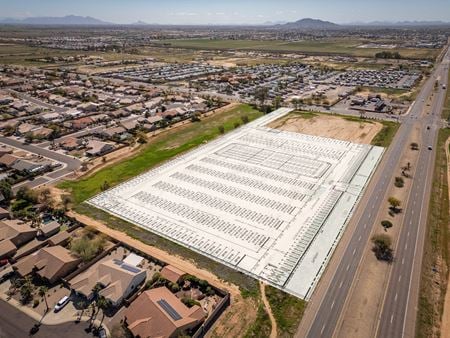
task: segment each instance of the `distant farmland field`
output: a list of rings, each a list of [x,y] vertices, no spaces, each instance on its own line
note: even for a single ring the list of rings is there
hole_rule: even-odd
[[[212,39],[176,39],[172,40],[162,40],[157,43],[163,45],[170,47],[200,49],[225,49],[248,50],[276,51],[318,54],[338,54],[365,57],[372,57],[378,52],[382,51],[382,48],[357,48],[365,42],[358,40],[341,39],[322,41],[298,41],[294,42],[280,41],[240,40]],[[435,58],[441,50],[433,49],[404,48],[389,49],[389,51],[397,51],[404,57],[418,59],[428,59]]]

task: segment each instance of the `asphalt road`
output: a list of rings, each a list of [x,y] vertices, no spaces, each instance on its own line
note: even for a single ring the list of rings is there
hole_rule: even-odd
[[[37,105],[54,111],[60,113],[62,113],[68,110],[68,108],[58,106],[50,104],[26,94],[16,91],[12,89],[7,90],[13,94],[17,95],[20,99],[26,100]],[[26,116],[18,119],[26,119],[30,117],[31,116]],[[44,113],[33,116],[35,117],[44,114],[48,113],[46,112]]]
[[[80,168],[81,164],[81,161],[75,158],[36,146],[18,141],[11,138],[4,137],[0,137],[0,143],[27,151],[53,160],[59,162],[63,165],[62,168],[56,170],[52,172],[48,173],[44,176],[40,176],[33,181],[29,181],[27,184],[30,188],[35,187],[44,183],[57,180],[67,175]]]
[[[37,323],[36,321],[25,314],[8,303],[0,299],[0,338],[27,338],[31,337],[42,338],[59,338],[63,337],[72,338],[84,338],[93,337],[93,335],[85,332],[85,328],[87,328],[88,324],[84,322],[77,324],[73,322],[53,326],[41,325],[39,330],[35,335],[31,336],[29,334],[30,329]]]
[[[405,148],[409,146],[408,141],[409,136],[415,124],[420,121],[423,130],[428,123],[432,124],[432,128],[426,133],[423,147],[418,164],[419,174],[413,182],[413,192],[412,205],[408,204],[404,211],[409,221],[414,219],[415,224],[419,219],[414,214],[418,209],[417,205],[423,206],[423,199],[429,198],[423,194],[431,175],[426,176],[426,173],[432,173],[434,163],[431,157],[434,152],[427,149],[426,143],[434,144],[439,116],[431,115],[423,120],[419,121],[427,99],[434,89],[435,78],[432,76],[424,85],[411,109],[409,114],[400,127],[378,170],[374,187],[369,194],[362,199],[358,207],[359,211],[364,210],[364,212],[356,212],[360,217],[356,222],[356,227],[348,245],[343,254],[326,292],[316,301],[320,304],[310,325],[303,326],[307,330],[297,332],[297,337],[332,337],[334,333],[366,245],[370,239],[371,230],[375,225],[377,214],[381,207],[395,169]],[[400,314],[406,308],[399,305],[395,307],[395,325],[403,329],[405,316]],[[409,290],[408,283],[409,277],[407,271],[402,271],[404,283],[399,283],[399,288],[407,289],[407,294],[397,295],[397,301],[401,296],[405,300],[403,304],[407,303]],[[379,337],[402,337],[402,329],[387,332],[380,326]],[[386,304],[383,310],[382,323],[391,321],[390,305]],[[411,269],[416,243],[409,243],[409,248],[413,250],[413,255],[408,251],[409,256],[408,261],[404,261],[404,269],[408,263]],[[404,254],[399,252],[394,266],[401,265]],[[437,69],[435,75],[444,73],[445,67],[441,65]],[[409,236],[413,238],[417,238],[411,227]],[[392,274],[391,281],[398,277],[396,270]],[[425,205],[422,210],[422,221],[426,214]],[[438,95],[443,95],[441,88]],[[414,208],[414,199],[417,203]],[[384,315],[386,310],[389,315]],[[416,223],[413,227],[419,227]],[[405,237],[403,231],[401,237]],[[414,326],[414,320],[410,325]]]
[[[432,107],[432,113],[424,118],[421,122],[423,126],[430,126],[430,131],[422,127],[422,145],[419,156],[416,172],[405,213],[403,225],[395,252],[395,261],[392,267],[377,332],[378,337],[413,337],[420,278],[420,274],[428,210],[435,160],[435,152],[437,136],[441,123],[440,113],[444,104],[445,96],[445,90],[440,86]],[[449,56],[447,55],[437,72],[442,80],[447,78],[448,72]],[[433,151],[428,150],[428,146],[433,146]]]

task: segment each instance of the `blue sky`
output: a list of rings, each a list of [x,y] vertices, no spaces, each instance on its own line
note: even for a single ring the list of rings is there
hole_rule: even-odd
[[[72,14],[76,15],[89,16],[116,23],[130,23],[140,20],[150,23],[177,24],[255,24],[270,21],[292,21],[306,17],[310,17],[333,21],[339,23],[377,21],[430,20],[450,21],[450,0],[296,0],[176,0],[37,0],[0,0],[0,17],[61,16]]]

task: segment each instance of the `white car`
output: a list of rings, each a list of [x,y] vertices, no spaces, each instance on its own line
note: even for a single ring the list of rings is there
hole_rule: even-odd
[[[70,300],[69,296],[63,296],[65,297],[61,298],[55,306],[54,308],[54,312],[57,312],[64,308]]]

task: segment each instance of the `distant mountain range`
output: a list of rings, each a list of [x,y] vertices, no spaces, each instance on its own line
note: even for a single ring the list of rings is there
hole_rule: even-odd
[[[295,22],[292,22],[281,25],[277,25],[284,28],[301,29],[307,29],[309,30],[313,29],[318,30],[331,29],[335,29],[341,27],[340,25],[327,21],[325,21],[317,19],[308,18],[304,18]]]
[[[260,25],[281,28],[305,30],[318,30],[337,29],[345,27],[356,26],[391,27],[402,27],[448,26],[450,23],[441,21],[408,21],[392,22],[384,21],[362,22],[355,22],[341,25],[328,21],[317,19],[305,18],[294,22],[276,21],[266,22]],[[0,18],[0,24],[23,25],[65,25],[94,26],[119,25],[114,23],[105,21],[89,16],[83,16],[70,15],[62,17],[30,17],[21,19],[15,18]],[[154,23],[148,23],[140,20],[127,25],[138,26],[160,26],[160,24]],[[202,26],[209,26],[204,23]],[[223,25],[226,26],[233,26],[231,25]]]
[[[397,22],[381,21],[372,21],[374,22],[362,23],[357,23],[359,22],[349,24],[347,25],[355,26],[353,25],[368,26],[379,26],[386,27],[384,26],[397,27],[406,27],[411,26],[415,27],[426,26],[446,26],[450,25],[450,23],[449,22],[439,21],[401,21]]]
[[[0,19],[0,24],[5,24],[28,25],[83,25],[87,26],[92,25],[92,26],[99,25],[111,25],[112,23],[107,22],[88,16],[85,17],[81,16],[69,15],[62,17],[30,17],[22,19],[8,18]]]

